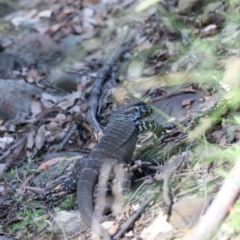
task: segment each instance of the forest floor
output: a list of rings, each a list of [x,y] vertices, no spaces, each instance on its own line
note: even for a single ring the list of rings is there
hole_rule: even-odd
[[[96,235],[87,228],[77,208],[76,194],[60,195],[42,199],[41,194],[69,175],[76,161],[87,156],[101,136],[111,114],[117,108],[142,99],[150,104],[155,111],[150,118],[163,125],[172,120],[179,125],[164,139],[154,139],[152,134],[147,133],[140,136],[129,168],[134,169],[134,182],[126,202],[116,212],[113,205],[110,214],[103,218],[102,224],[117,239],[221,239],[240,239],[239,219],[240,203],[237,199],[240,192],[240,173],[239,160],[240,127],[238,91],[240,86],[240,1],[166,0],[161,1],[147,0],[88,0],[84,1],[62,0],[20,0],[0,1],[0,224],[0,240],[4,237],[14,239],[97,239]],[[166,207],[170,200],[171,210],[166,215]],[[106,206],[113,200],[108,195]]]

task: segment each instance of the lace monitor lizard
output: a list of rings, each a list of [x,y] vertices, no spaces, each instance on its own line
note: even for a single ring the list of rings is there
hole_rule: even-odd
[[[111,237],[107,230],[102,227],[94,214],[93,199],[94,188],[98,180],[99,174],[104,175],[105,167],[109,168],[116,175],[115,169],[123,168],[123,164],[129,163],[133,154],[137,140],[137,135],[146,131],[152,131],[158,136],[165,132],[166,127],[171,128],[171,125],[163,126],[154,121],[144,121],[143,118],[147,117],[152,113],[152,109],[147,105],[141,102],[130,106],[124,107],[116,110],[111,116],[103,137],[99,141],[89,155],[88,158],[83,161],[77,161],[71,174],[70,177],[63,182],[59,189],[46,193],[47,194],[51,194],[62,191],[69,193],[71,193],[77,190],[77,199],[80,212],[86,224],[96,233],[104,239],[111,239]],[[129,173],[122,171],[124,172],[123,179],[116,179],[123,190],[128,186]]]
[[[137,140],[137,136],[145,131],[152,131],[158,136],[166,132],[166,130],[175,126],[174,124],[167,125],[164,127],[154,121],[145,121],[142,119],[152,114],[152,109],[143,103],[139,103],[129,107],[125,107],[117,110],[111,116],[104,135],[96,145],[89,155],[88,158],[83,161],[77,161],[69,178],[65,180],[59,189],[46,193],[47,194],[57,193],[58,192],[63,191],[67,193],[71,193],[77,190],[77,199],[81,215],[88,226],[96,233],[104,239],[111,239],[111,237],[107,230],[102,227],[94,215],[93,200],[93,196],[94,188],[98,180],[99,175],[102,170],[102,166],[105,164],[113,170],[117,167],[121,168],[123,164],[129,163],[136,145]],[[208,116],[217,110],[226,110],[228,101],[228,98],[224,98],[207,111],[199,113],[193,120],[196,126],[200,119]],[[121,180],[122,189],[126,188],[128,183],[127,179],[129,179],[126,172],[123,179],[118,179],[119,183]]]

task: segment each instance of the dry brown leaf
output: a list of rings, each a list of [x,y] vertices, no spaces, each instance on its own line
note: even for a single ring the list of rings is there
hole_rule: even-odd
[[[3,190],[1,192],[2,195],[5,196],[7,194],[8,186],[6,181],[4,179]]]
[[[50,30],[50,26],[49,23],[45,22],[40,22],[36,24],[32,27],[32,28],[36,30],[38,33],[45,34]]]
[[[72,26],[74,33],[81,34],[83,31],[82,27],[78,24],[72,24]]]
[[[20,138],[18,138],[17,142],[17,146],[14,150],[12,154],[13,159],[15,159],[19,157],[24,150],[25,153],[25,148],[27,140],[27,136],[25,135],[24,135]]]
[[[27,147],[28,149],[32,149],[32,148],[34,145],[34,133],[31,129],[29,133],[28,132],[27,143]]]
[[[48,109],[54,107],[54,103],[48,100],[42,99],[41,100],[41,101],[44,107]]]
[[[26,79],[29,83],[34,83],[32,82],[39,83],[42,79],[42,78],[39,74],[37,68],[34,66],[32,66],[30,70],[29,70],[27,74]]]
[[[192,85],[188,87],[183,89],[182,92],[188,92],[186,93],[192,92],[196,92],[196,91],[193,87]]]
[[[61,131],[63,130],[57,126],[59,125],[55,122],[50,122],[48,126],[47,127],[47,128],[50,132],[50,136],[54,136]]]
[[[35,145],[39,151],[43,146],[45,141],[45,127],[43,124],[38,130],[35,140]]]
[[[41,164],[38,168],[38,170],[43,170],[48,168],[54,164],[59,163],[57,162],[65,160],[68,161],[72,161],[83,158],[83,156],[82,156],[78,155],[80,156],[70,157],[59,157],[53,158]]]
[[[54,107],[52,108],[48,108],[43,110],[43,111],[36,115],[36,119],[39,120],[44,116],[49,113],[54,112],[59,112],[61,109],[58,107]]]
[[[91,143],[86,147],[91,150],[95,147],[96,143]]]
[[[119,224],[117,223],[115,223],[111,225],[108,229],[109,233],[112,234],[116,232],[119,227]]]
[[[13,138],[9,136],[7,137],[8,136],[0,138],[0,147],[1,149],[5,149],[5,147],[14,141],[14,138]]]
[[[39,98],[38,98],[35,96],[33,96],[31,102],[31,112],[34,117],[39,113],[42,111],[40,102]]]
[[[81,92],[77,92],[79,91],[75,92],[64,97],[63,100],[57,105],[60,107],[64,110],[68,109],[68,108],[73,106],[75,102],[75,100],[79,99],[81,96]]]
[[[119,86],[117,89],[116,87],[112,95],[113,101],[121,105],[122,105],[122,102],[123,104],[126,99],[127,99],[128,95],[127,89],[123,86]]]
[[[61,122],[65,122],[63,121],[67,120],[66,115],[64,114],[59,114],[54,118],[45,118],[44,121],[47,122],[56,122],[54,123]]]
[[[97,4],[101,1],[99,0],[91,0],[89,1],[93,4]]]
[[[187,99],[183,99],[182,104],[180,104],[184,107],[188,107],[193,103],[194,99],[193,98],[189,98]]]
[[[62,23],[58,23],[53,25],[52,25],[50,29],[51,32],[56,32],[62,27]]]
[[[59,97],[57,96],[52,95],[45,92],[43,94],[42,92],[42,97],[44,100],[48,100],[53,102],[54,103],[58,102],[59,101]]]
[[[141,236],[144,240],[153,240],[160,234],[168,233],[173,231],[173,227],[166,221],[166,217],[161,214],[159,214],[159,215],[153,222],[150,226],[146,228],[142,231]]]
[[[13,43],[14,45],[14,40],[10,40],[10,39],[6,41],[5,41],[2,43],[1,44],[2,47],[5,48],[10,47]]]
[[[31,174],[31,175],[27,177],[21,185],[17,190],[17,193],[22,196],[22,194],[23,196],[26,190],[26,187],[29,181],[30,179],[31,181],[31,179],[34,175],[35,174]]]
[[[124,235],[127,237],[133,237],[134,235],[133,231],[132,230],[128,232]]]
[[[112,227],[114,223],[114,221],[106,221],[102,223],[102,226],[106,229],[108,229]]]
[[[69,7],[65,7],[63,10],[63,13],[67,15],[73,13],[77,11],[73,8]]]

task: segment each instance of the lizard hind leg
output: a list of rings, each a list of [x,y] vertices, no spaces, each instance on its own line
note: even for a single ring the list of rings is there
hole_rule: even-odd
[[[81,172],[81,168],[84,161],[87,161],[87,158],[82,158],[84,159],[77,159],[74,166],[72,171],[69,177],[63,183],[63,185],[62,190],[67,193],[71,193],[76,192],[78,179]]]
[[[128,195],[131,186],[132,174],[128,172],[124,166],[126,164],[118,164],[114,166],[114,178],[113,182],[112,191],[114,198],[114,203],[112,207],[112,211],[117,215],[122,212],[122,210],[123,206],[126,201],[127,193]]]
[[[94,211],[94,215],[96,219],[101,220],[102,217],[104,213],[104,210],[106,206],[106,199],[108,188],[108,182],[112,172],[112,161],[108,161],[106,160],[102,165],[99,175],[98,179],[97,190],[97,196],[95,202]]]
[[[79,175],[81,171],[81,166],[84,161],[87,161],[87,159],[83,158],[84,159],[80,158],[76,160],[76,161],[72,171],[68,178],[64,179],[59,179],[55,181],[43,190],[43,195],[45,196],[57,194],[63,192],[63,194],[70,194],[76,192]]]

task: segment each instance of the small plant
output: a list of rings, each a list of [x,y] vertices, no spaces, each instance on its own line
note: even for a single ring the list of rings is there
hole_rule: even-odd
[[[27,205],[23,204],[23,199],[21,198],[16,199],[16,201],[22,204],[20,211],[17,215],[17,219],[21,220],[17,223],[12,224],[10,228],[12,232],[16,232],[18,230],[28,227],[28,226],[35,227],[38,231],[44,227],[45,227],[46,223],[45,224],[43,213],[44,215],[44,209],[42,209],[39,203],[35,202],[30,203],[31,199],[28,200],[26,204],[29,204]]]
[[[61,202],[61,204],[59,206],[60,210],[61,209],[67,210],[72,209],[75,204],[75,197],[74,199],[73,195],[70,195],[66,196],[65,200]]]

